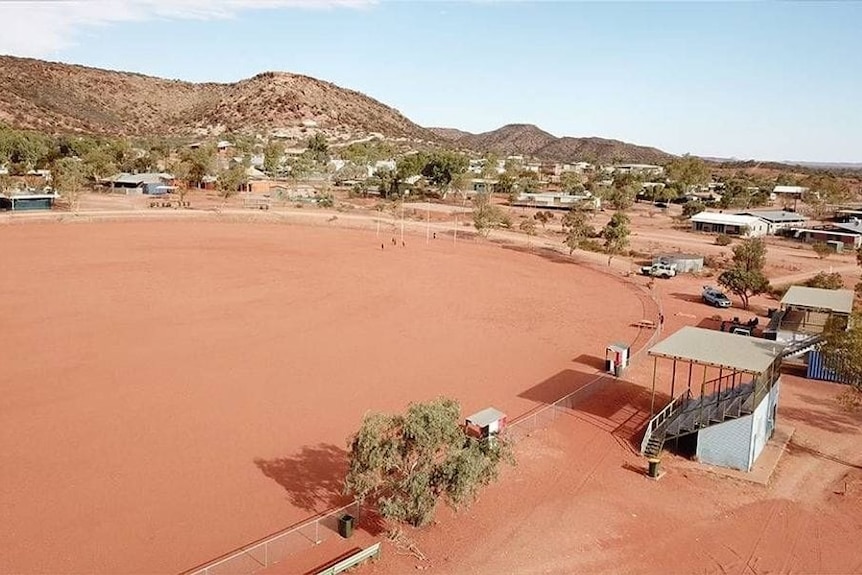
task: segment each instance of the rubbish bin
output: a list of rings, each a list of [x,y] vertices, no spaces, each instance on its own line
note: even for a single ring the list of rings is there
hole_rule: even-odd
[[[623,371],[624,367],[620,364],[616,364],[615,363],[613,372],[616,378],[617,377],[618,378],[622,376]]]
[[[648,476],[651,478],[657,478],[659,474],[659,468],[660,460],[656,458],[649,458],[648,461]]]
[[[351,537],[353,533],[354,527],[354,516],[347,514],[340,516],[338,523],[338,532],[340,536],[346,539]]]

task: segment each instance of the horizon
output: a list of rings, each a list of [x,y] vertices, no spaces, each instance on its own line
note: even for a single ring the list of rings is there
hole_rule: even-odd
[[[678,155],[789,163],[862,164],[862,119],[854,96],[862,92],[862,78],[848,73],[862,44],[854,29],[862,22],[862,5],[846,3],[746,4],[536,3],[487,0],[411,3],[362,0],[132,0],[107,2],[0,2],[0,16],[9,26],[0,41],[0,53],[191,82],[232,83],[269,71],[306,75],[369,95],[424,127],[453,128],[473,133],[489,132],[509,124],[531,124],[558,137],[598,137],[653,147]],[[36,18],[44,30],[42,35],[29,34]]]

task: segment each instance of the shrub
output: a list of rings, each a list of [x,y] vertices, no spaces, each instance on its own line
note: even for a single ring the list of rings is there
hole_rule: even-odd
[[[718,234],[715,239],[715,244],[721,246],[726,246],[732,244],[732,238],[725,234]]]
[[[807,280],[804,285],[809,287],[833,290],[842,289],[844,288],[844,281],[840,273],[832,273],[820,272],[813,277]]]
[[[832,249],[829,245],[824,242],[816,242],[812,244],[812,248],[815,253],[819,259],[824,259],[832,253]]]

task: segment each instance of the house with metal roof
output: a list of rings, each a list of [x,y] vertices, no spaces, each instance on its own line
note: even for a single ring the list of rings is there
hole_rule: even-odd
[[[834,223],[824,226],[792,228],[792,237],[808,243],[822,242],[836,246],[842,249],[857,249],[862,246],[862,221],[853,217],[850,221]]]
[[[759,218],[767,223],[767,234],[774,234],[783,229],[788,229],[794,227],[804,226],[809,221],[806,217],[794,211],[784,210],[755,210],[757,211],[737,212],[737,214]]]
[[[797,199],[801,199],[804,194],[809,191],[809,188],[801,186],[781,185],[776,185],[771,192],[771,199],[777,199],[779,196],[784,197],[789,197]]]
[[[119,173],[105,181],[109,183],[112,190],[124,190],[128,193],[138,193],[156,195],[172,192],[175,188],[173,185],[174,176],[168,173],[140,173],[136,174],[126,173]]]
[[[641,452],[648,457],[655,457],[666,448],[708,464],[750,471],[775,429],[780,383],[780,365],[787,348],[778,342],[695,327],[687,326],[652,347],[647,354],[654,359],[652,390],[651,415],[641,446]],[[659,361],[670,362],[670,377],[663,375],[662,387],[670,389],[670,399],[663,407],[656,404],[658,398],[667,396],[656,392]]]
[[[762,236],[768,234],[768,226],[766,221],[753,216],[719,212],[711,212],[703,211],[690,218],[693,231],[750,237]]]

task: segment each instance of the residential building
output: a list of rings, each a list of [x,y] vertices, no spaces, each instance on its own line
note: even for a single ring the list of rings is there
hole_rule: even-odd
[[[542,193],[520,193],[512,203],[513,206],[547,208],[552,209],[571,209],[574,205],[582,204],[591,209],[600,209],[600,199],[589,193],[581,195],[577,195],[562,193],[544,192]]]
[[[862,222],[856,220],[845,223],[838,223],[826,226],[822,226],[802,228],[792,228],[792,237],[808,243],[822,242],[834,245],[839,244],[841,249],[855,250],[862,247]]]
[[[755,210],[757,211],[737,212],[737,215],[751,216],[756,217],[766,222],[768,227],[767,234],[775,234],[784,229],[794,228],[805,225],[808,221],[806,217],[796,212],[784,210]]]
[[[664,169],[662,166],[646,164],[620,164],[611,166],[609,171],[612,173],[629,174],[660,176],[664,175]]]
[[[719,212],[709,212],[705,211],[695,215],[690,219],[693,231],[750,237],[758,237],[768,234],[768,223],[758,217]]]
[[[770,199],[774,201],[780,198],[786,198],[800,201],[805,193],[809,191],[809,188],[800,186],[776,185],[773,189],[770,195]]]
[[[128,194],[139,194],[158,195],[171,192],[175,189],[174,182],[174,176],[168,173],[142,173],[138,174],[120,173],[104,181],[110,184],[112,190],[124,191]]]

